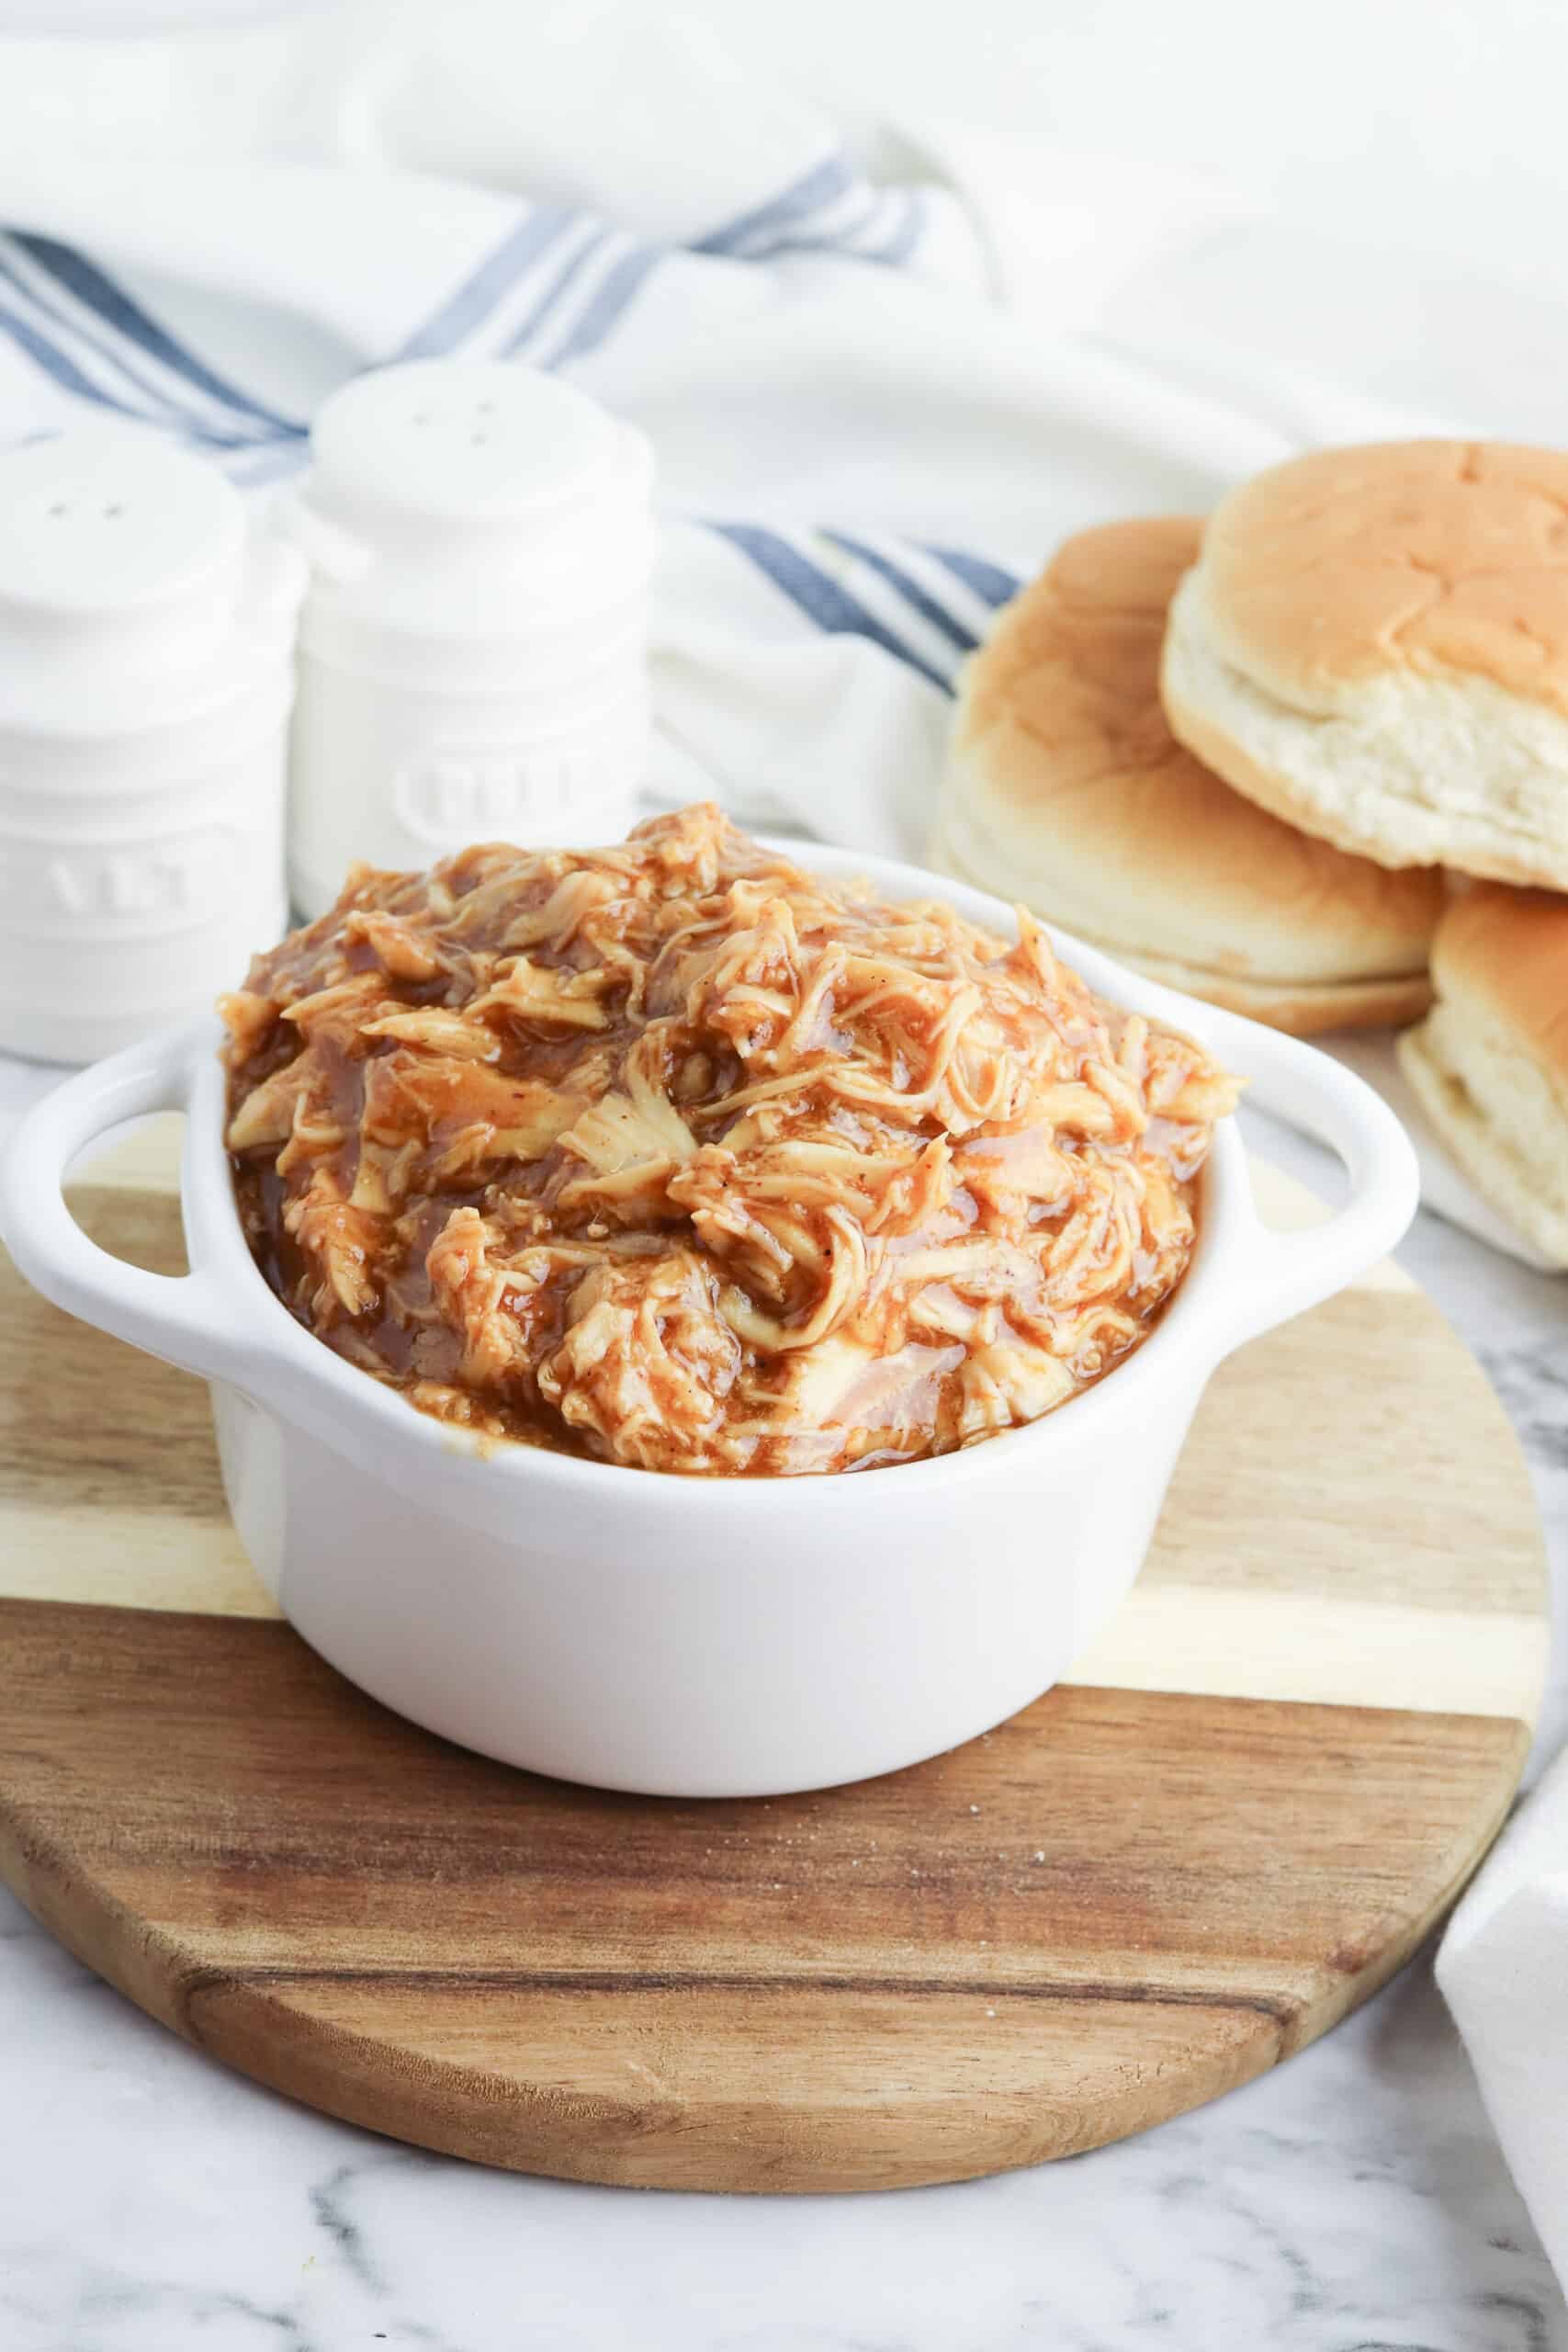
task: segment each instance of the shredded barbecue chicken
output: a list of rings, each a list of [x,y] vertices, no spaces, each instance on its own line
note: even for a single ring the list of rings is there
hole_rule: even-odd
[[[264,1274],[297,1317],[339,1353],[449,1422],[650,1470],[789,1475],[886,1464],[964,1446],[1037,1419],[1103,1374],[1144,1337],[1180,1281],[1194,1245],[1194,1177],[1236,1089],[1192,1043],[1097,1000],[1021,910],[1016,943],[986,933],[939,902],[902,905],[812,877],[701,805],[641,825],[623,846],[577,853],[475,846],[417,876],[355,869],[333,911],[254,961],[243,989],[225,1000],[231,1149],[244,1228]]]

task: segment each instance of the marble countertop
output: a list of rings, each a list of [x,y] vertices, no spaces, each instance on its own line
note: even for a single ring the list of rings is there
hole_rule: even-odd
[[[853,2198],[734,2199],[597,2189],[489,2173],[336,2125],[227,2073],[159,2028],[84,1970],[0,1891],[0,2348],[12,2352],[1568,2352],[1568,2312],[1491,2133],[1470,2069],[1423,1959],[1320,2044],[1223,2101],[1125,2143],[1055,2165],[959,2187]],[[1528,1446],[1549,1529],[1560,1599],[1568,1577],[1568,1292],[1423,1215],[1401,1254],[1483,1361]],[[1272,1123],[1256,1120],[1254,1140],[1295,1173],[1325,1187],[1322,1156]],[[1536,1752],[1544,1757],[1568,1735],[1568,1674],[1558,1664]],[[0,1123],[42,1080],[14,1067],[0,1069]]]

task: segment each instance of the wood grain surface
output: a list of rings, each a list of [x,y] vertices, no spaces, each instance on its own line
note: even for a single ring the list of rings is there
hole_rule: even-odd
[[[1391,1270],[1245,1351],[1211,1387],[1135,1595],[1074,1678],[993,1734],[917,1770],[816,1796],[696,1804],[604,1794],[511,1771],[418,1732],[351,1688],[281,1623],[225,1520],[203,1389],[34,1299],[6,1268],[0,1283],[0,1870],[44,1922],[152,2015],[235,2067],[330,2112],[412,2141],[512,2167],[632,2185],[753,2190],[865,2188],[961,2177],[1092,2147],[1213,2098],[1309,2042],[1396,1968],[1449,1905],[1504,1818],[1522,1762],[1546,1657],[1542,1564],[1528,1476],[1498,1406],[1436,1310]],[[142,1143],[77,1196],[83,1222],[121,1254],[172,1271],[181,1261],[164,1142]]]

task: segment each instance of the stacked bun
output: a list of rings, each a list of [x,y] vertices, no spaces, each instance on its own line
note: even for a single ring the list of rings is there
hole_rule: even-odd
[[[1201,523],[1169,517],[1109,525],[1076,537],[1006,609],[964,673],[934,855],[950,871],[1005,896],[1024,898],[1046,917],[1158,979],[1299,1034],[1413,1019],[1429,1003],[1428,945],[1444,898],[1438,876],[1391,872],[1294,829],[1233,789],[1175,739],[1160,702],[1161,653],[1170,600],[1200,553]]]
[[[1392,868],[1444,865],[1471,874],[1568,889],[1568,454],[1498,446],[1423,442],[1319,452],[1270,470],[1227,497],[1208,523],[1201,556],[1174,602],[1164,656],[1164,705],[1179,739],[1253,800],[1319,836]]]
[[[1432,964],[1438,1001],[1427,1021],[1399,1038],[1400,1066],[1424,1110],[1464,1173],[1549,1262],[1568,1268],[1568,899],[1486,883],[1456,900],[1438,928]]]
[[[1405,1023],[1440,999],[1400,1054],[1413,1088],[1469,1175],[1536,1246],[1568,1266],[1568,454],[1497,445],[1426,441],[1319,452],[1271,469],[1232,493],[1205,523],[1173,517],[1115,524],[1072,538],[1002,612],[964,673],[932,856],[951,872],[1036,910],[1156,978],[1296,1033]]]

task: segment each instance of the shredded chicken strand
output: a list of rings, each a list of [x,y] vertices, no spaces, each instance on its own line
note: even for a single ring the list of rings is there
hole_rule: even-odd
[[[645,823],[620,847],[573,853],[478,845],[418,876],[355,869],[335,909],[254,963],[244,987],[227,999],[230,1148],[246,1233],[264,1272],[296,1316],[346,1359],[401,1389],[420,1409],[491,1438],[522,1438],[646,1469],[694,1473],[814,1474],[904,1461],[986,1440],[1051,1411],[1109,1371],[1143,1340],[1179,1283],[1194,1249],[1196,1175],[1237,1088],[1193,1043],[1097,1000],[1023,909],[1011,943],[939,904],[900,905],[812,877],[700,806]]]

